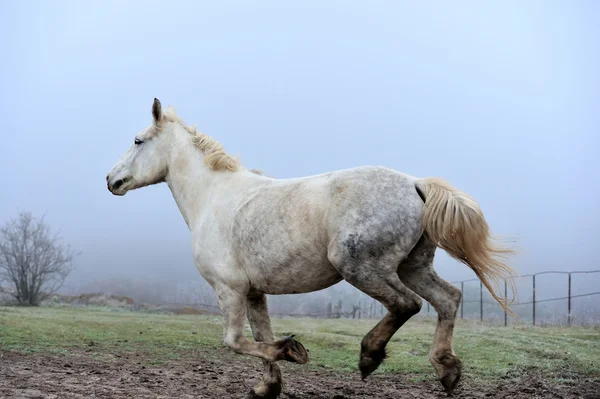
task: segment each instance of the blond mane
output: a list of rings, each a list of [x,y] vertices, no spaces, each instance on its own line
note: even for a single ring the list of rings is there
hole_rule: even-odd
[[[174,107],[168,105],[166,112],[163,113],[163,119],[167,121],[179,123],[186,131],[192,135],[192,143],[204,153],[206,165],[213,170],[220,170],[237,171],[240,167],[240,161],[226,153],[221,143],[209,136],[198,132],[195,126],[191,126],[184,123],[182,119],[178,116]]]

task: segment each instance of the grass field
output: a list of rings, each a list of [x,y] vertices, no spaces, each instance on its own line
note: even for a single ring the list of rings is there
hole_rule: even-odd
[[[192,349],[202,349],[206,357],[217,356],[217,348],[221,347],[222,329],[220,316],[167,315],[113,310],[106,308],[78,308],[48,307],[30,308],[0,307],[0,350],[22,353],[50,353],[67,354],[84,350],[90,355],[105,358],[130,352],[143,352],[148,362],[158,365],[165,361],[186,358]],[[455,332],[455,350],[465,365],[465,376],[480,383],[519,378],[524,373],[533,370],[554,381],[568,384],[571,377],[600,375],[600,330],[588,328],[491,327],[470,322],[458,323]],[[376,320],[273,319],[273,324],[277,336],[292,334],[309,349],[311,361],[307,366],[342,371],[357,371],[360,338],[374,325]],[[427,356],[432,341],[435,320],[410,320],[393,338],[388,347],[390,356],[376,374],[397,372],[409,375],[415,380],[429,380],[435,378]]]

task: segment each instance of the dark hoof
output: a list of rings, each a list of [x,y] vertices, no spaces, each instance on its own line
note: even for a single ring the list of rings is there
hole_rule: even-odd
[[[441,383],[445,390],[448,396],[452,396],[455,389],[459,382],[461,375],[459,371],[458,373],[454,373],[448,374],[441,378]]]
[[[301,343],[293,339],[293,335],[291,336],[279,341],[275,342],[275,344],[280,350],[280,355],[279,360],[285,360],[296,363],[301,364],[307,363],[309,359],[307,351]]]
[[[256,387],[249,392],[246,399],[274,399],[278,398],[281,392],[281,383],[266,385]]]
[[[440,378],[440,381],[444,389],[448,396],[452,396],[453,393],[460,380],[462,369],[462,363],[455,355],[448,353],[443,353],[434,361],[432,361]]]
[[[374,372],[380,365],[387,356],[385,348],[381,349],[368,352],[361,351],[361,354],[359,364],[359,368],[361,372],[362,381]]]

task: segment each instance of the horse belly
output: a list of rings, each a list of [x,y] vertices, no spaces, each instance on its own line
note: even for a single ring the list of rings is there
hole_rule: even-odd
[[[275,265],[251,277],[251,284],[253,288],[264,293],[273,295],[282,294],[294,294],[311,292],[323,289],[335,284],[342,280],[341,276],[337,271],[330,263],[325,256],[324,259],[298,258],[291,260],[285,264]]]

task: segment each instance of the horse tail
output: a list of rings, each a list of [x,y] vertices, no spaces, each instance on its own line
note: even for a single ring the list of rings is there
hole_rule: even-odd
[[[497,302],[511,315],[516,316],[509,308],[507,299],[497,294],[492,287],[491,281],[499,288],[502,279],[510,286],[512,294],[516,292],[513,278],[517,273],[503,261],[510,255],[517,252],[511,249],[502,247],[494,243],[489,227],[477,202],[468,195],[452,186],[447,182],[438,178],[424,178],[416,182],[417,191],[424,197],[424,224],[426,236],[440,247],[448,252],[450,256],[470,267]]]

